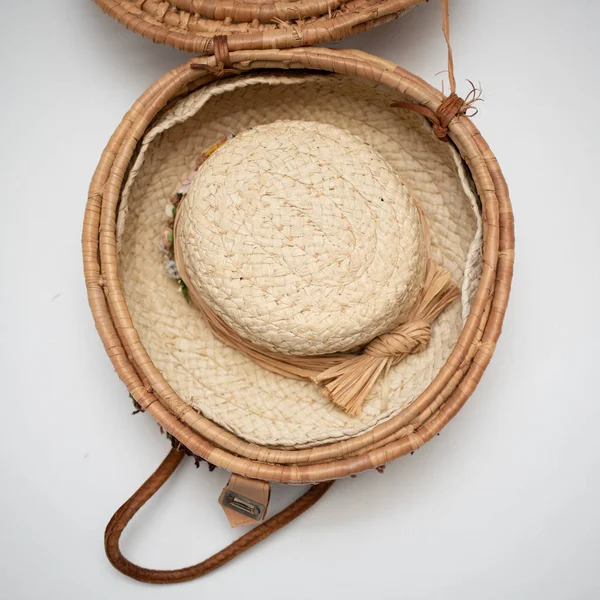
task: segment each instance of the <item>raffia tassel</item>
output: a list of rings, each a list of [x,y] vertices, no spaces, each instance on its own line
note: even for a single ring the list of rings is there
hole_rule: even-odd
[[[329,368],[313,378],[314,382],[323,386],[324,395],[346,412],[355,416],[360,414],[363,404],[372,388],[382,373],[387,373],[390,367],[396,365],[408,354],[422,351],[427,345],[431,336],[431,324],[447,306],[459,297],[459,291],[452,281],[449,272],[430,260],[422,293],[406,322],[390,332],[373,339],[364,349],[362,354],[351,358]]]

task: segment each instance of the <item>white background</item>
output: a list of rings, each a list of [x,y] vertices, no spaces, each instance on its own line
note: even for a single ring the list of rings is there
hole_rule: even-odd
[[[182,52],[154,45],[110,20],[88,0],[10,2],[2,0],[0,24],[1,347],[0,599],[4,600],[139,598],[322,599],[596,599],[600,597],[600,414],[599,188],[600,8],[597,1],[451,0],[453,45],[460,93],[467,92],[466,77],[481,82],[486,98],[475,121],[497,155],[511,189],[516,219],[517,255],[512,297],[498,349],[476,393],[442,434],[413,455],[393,462],[383,475],[374,472],[338,482],[314,509],[283,531],[203,580],[166,588],[137,583],[114,571],[103,555],[103,529],[110,516],[159,463],[169,447],[148,415],[131,416],[130,400],[104,352],[87,304],[80,254],[80,234],[88,183],[105,143],[127,109],[152,81],[187,58]],[[125,553],[147,567],[172,568],[194,563],[235,539],[215,501],[228,476],[187,461],[133,523],[122,540]],[[440,86],[445,62],[438,0],[431,0],[401,20],[341,43],[389,58]],[[299,488],[275,487],[273,509],[278,509],[301,492]]]

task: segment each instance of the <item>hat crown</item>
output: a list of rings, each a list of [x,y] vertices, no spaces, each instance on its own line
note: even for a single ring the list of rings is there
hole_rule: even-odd
[[[353,135],[332,125],[302,121],[280,121],[250,129],[228,141],[206,160],[195,175],[179,213],[176,243],[189,283],[224,322],[245,339],[269,351],[294,355],[314,355],[345,351],[360,346],[405,321],[424,283],[427,250],[419,211],[394,170],[369,145]]]

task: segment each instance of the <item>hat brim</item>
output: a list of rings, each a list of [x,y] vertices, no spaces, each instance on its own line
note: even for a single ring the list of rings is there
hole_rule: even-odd
[[[268,75],[235,77],[206,86],[176,103],[146,132],[123,191],[118,222],[119,275],[130,314],[144,348],[168,384],[182,400],[214,422],[247,441],[266,446],[300,448],[340,441],[366,432],[404,410],[425,390],[446,362],[460,334],[481,274],[481,221],[478,203],[462,160],[452,146],[436,139],[427,123],[416,114],[390,107],[399,97],[355,79],[334,75]],[[372,145],[394,168],[423,209],[430,228],[433,258],[447,268],[462,291],[461,300],[446,310],[434,323],[431,341],[426,350],[406,358],[374,387],[359,417],[348,416],[329,402],[314,384],[293,380],[271,373],[216,339],[197,310],[186,303],[166,271],[159,244],[165,222],[164,209],[167,200],[199,154],[227,134],[281,119],[324,121],[346,130]]]

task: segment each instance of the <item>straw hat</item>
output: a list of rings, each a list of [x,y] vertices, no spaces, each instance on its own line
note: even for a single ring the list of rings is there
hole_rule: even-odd
[[[482,267],[481,209],[463,160],[452,145],[439,141],[424,117],[392,106],[398,96],[368,83],[338,75],[262,73],[215,81],[170,104],[145,132],[121,193],[116,234],[119,278],[128,311],[140,341],[164,383],[161,392],[176,395],[200,415],[251,444],[286,449],[309,448],[360,436],[406,409],[433,381],[458,341],[476,291]]]

